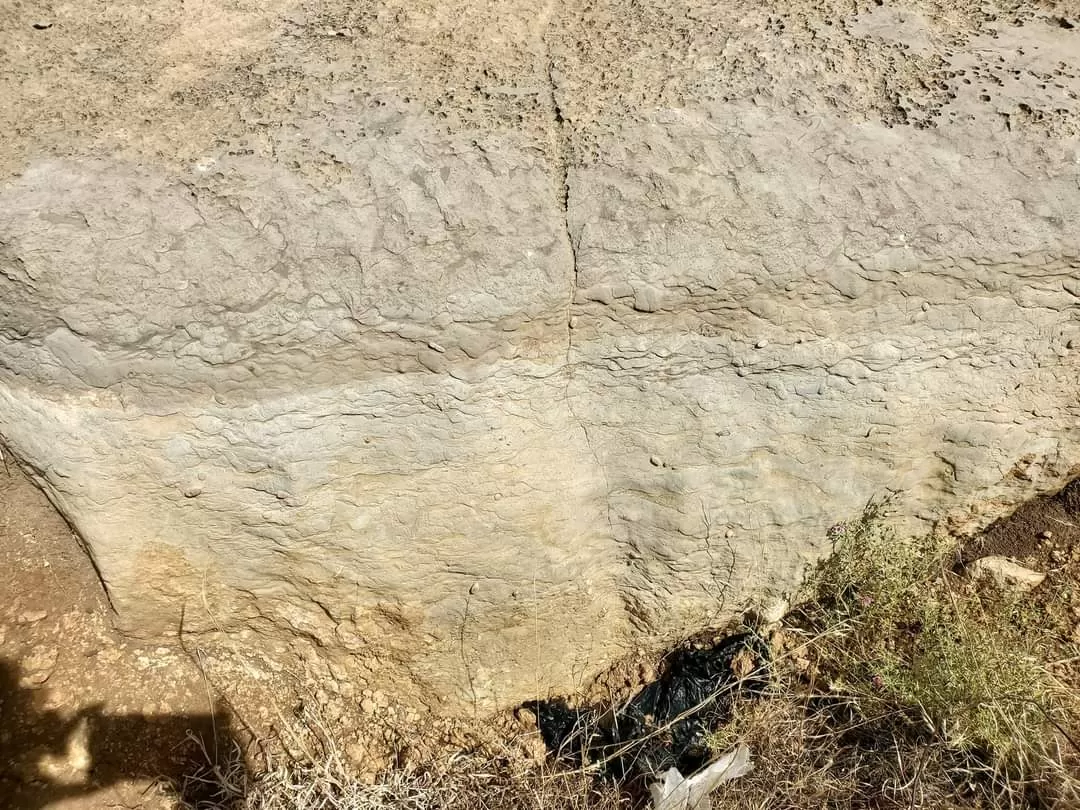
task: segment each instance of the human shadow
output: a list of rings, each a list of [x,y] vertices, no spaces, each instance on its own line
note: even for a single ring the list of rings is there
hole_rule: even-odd
[[[84,706],[73,714],[40,709],[40,691],[20,685],[18,666],[0,656],[0,806],[6,810],[43,810],[56,801],[78,796],[86,796],[124,781],[156,781],[192,807],[225,807],[241,799],[248,776],[228,712],[219,706],[204,714],[109,714],[100,705]]]

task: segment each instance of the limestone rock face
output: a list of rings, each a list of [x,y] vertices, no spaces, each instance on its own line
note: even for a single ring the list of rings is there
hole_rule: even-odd
[[[975,508],[972,526],[1068,478],[1080,461],[1080,77],[1080,22],[1048,4],[1006,12],[959,0],[943,15],[939,4],[622,2],[578,3],[331,3],[147,3],[128,16],[112,7],[56,7],[49,29],[35,28],[41,9],[16,7],[0,17],[12,64],[0,84],[0,278],[0,434],[86,541],[125,630],[145,636],[229,632],[276,648],[312,644],[345,678],[391,672],[449,706],[504,704],[577,684],[637,639],[658,640],[725,617],[756,594],[786,589],[824,548],[824,528],[891,489],[912,528]]]

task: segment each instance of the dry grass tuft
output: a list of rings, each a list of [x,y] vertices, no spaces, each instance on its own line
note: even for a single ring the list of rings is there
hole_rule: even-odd
[[[296,765],[275,769],[259,780],[242,805],[243,810],[444,810],[467,808],[483,810],[615,810],[621,805],[614,790],[601,791],[592,779],[577,773],[516,772],[486,758],[463,756],[437,770],[390,771],[374,784],[363,784],[348,776],[348,771],[339,761],[329,760],[313,765]]]
[[[184,810],[363,810],[564,810],[625,810],[626,806],[613,787],[600,785],[591,777],[577,772],[542,772],[538,770],[517,770],[487,757],[462,755],[440,767],[414,770],[391,770],[381,776],[374,784],[358,779],[338,755],[330,755],[317,762],[282,763],[263,772],[250,787],[242,791],[221,790],[212,798],[181,803]],[[224,776],[238,784],[241,768],[237,767],[233,774]]]
[[[790,693],[771,696],[756,704],[744,705],[731,724],[722,731],[723,744],[736,737],[748,744],[755,753],[755,770],[725,792],[714,797],[713,810],[805,810],[812,808],[954,808],[973,806],[947,773],[949,764],[941,760],[942,751],[902,735],[890,735],[888,728],[867,726],[854,717],[841,721],[833,705],[806,696],[800,697]]]
[[[317,754],[299,759],[266,759],[255,778],[249,777],[242,750],[237,745],[226,762],[207,765],[176,789],[178,810],[626,810],[628,804],[614,785],[599,783],[594,776],[583,771],[542,768],[524,759],[489,753],[461,753],[423,767],[390,769],[373,782],[360,778],[336,745],[318,729],[310,729],[319,740]]]

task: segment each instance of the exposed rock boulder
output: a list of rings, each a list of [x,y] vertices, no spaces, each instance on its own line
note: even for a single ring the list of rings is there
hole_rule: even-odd
[[[1074,63],[1080,37],[1053,9],[1002,14],[957,0],[954,14],[936,16],[920,1],[900,7],[624,2],[490,5],[458,3],[141,4],[138,15],[60,7],[41,31],[29,6],[1,17],[14,63],[0,82],[3,184],[0,188],[0,434],[84,538],[126,630],[143,635],[225,632],[258,638],[269,649],[307,639],[343,678],[386,667],[452,704],[505,703],[572,686],[643,634],[659,639],[729,613],[756,592],[785,589],[820,551],[825,527],[891,488],[914,523],[986,503],[983,520],[1032,493],[1060,485],[1080,458],[1077,386],[1080,346],[1080,83]]]
[[[1046,578],[1046,574],[1023,566],[1014,560],[1003,556],[993,555],[976,559],[970,564],[969,569],[970,576],[974,579],[989,579],[1004,588],[1020,591],[1030,591],[1042,584]]]

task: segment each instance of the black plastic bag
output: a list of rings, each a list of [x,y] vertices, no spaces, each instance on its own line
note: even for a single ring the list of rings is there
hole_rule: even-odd
[[[639,774],[658,774],[674,766],[687,776],[702,768],[709,760],[708,736],[729,719],[736,694],[760,695],[768,685],[769,647],[757,633],[744,633],[728,637],[709,649],[682,648],[673,655],[663,675],[621,706],[574,708],[561,699],[525,704],[535,713],[542,738],[553,755],[582,764],[597,764],[603,772],[620,779]]]

